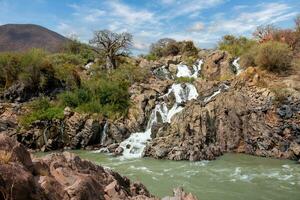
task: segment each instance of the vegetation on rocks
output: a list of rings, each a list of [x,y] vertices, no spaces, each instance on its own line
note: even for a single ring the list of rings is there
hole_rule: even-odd
[[[150,53],[145,57],[149,60],[154,60],[158,58],[169,56],[183,55],[188,57],[191,56],[196,56],[198,52],[198,49],[197,49],[192,41],[177,41],[173,39],[167,38],[163,38],[152,44],[150,48]]]

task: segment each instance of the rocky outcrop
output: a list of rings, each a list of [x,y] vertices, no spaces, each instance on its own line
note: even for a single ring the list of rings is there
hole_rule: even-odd
[[[133,183],[128,179],[112,171],[96,165],[88,161],[82,160],[78,157],[72,154],[66,152],[62,154],[51,154],[42,159],[35,159],[31,160],[30,155],[26,150],[24,146],[16,142],[13,139],[0,134],[0,154],[1,152],[0,177],[1,199],[13,199],[17,200],[28,199],[55,199],[59,200],[66,199],[116,199],[152,199],[147,189],[141,183]]]
[[[190,193],[185,193],[182,188],[176,188],[178,189],[174,189],[173,194],[175,196],[171,197],[165,197],[161,199],[163,200],[197,200],[197,198],[193,195]]]
[[[227,152],[234,152],[245,153],[259,156],[281,158],[297,160],[300,159],[299,149],[300,147],[300,93],[295,91],[292,96],[286,96],[285,100],[279,104],[275,102],[276,98],[275,94],[269,89],[257,86],[257,82],[259,78],[257,73],[246,73],[244,75],[252,78],[242,77],[232,82],[229,89],[214,97],[208,102],[204,101],[205,95],[212,94],[215,89],[207,89],[203,88],[198,92],[204,95],[196,101],[191,102],[186,105],[184,110],[173,118],[171,124],[163,127],[158,130],[156,137],[148,146],[145,151],[145,156],[149,156],[157,158],[165,158],[173,160],[201,160],[205,159],[210,160]],[[207,80],[205,84],[215,86],[215,82],[207,83]],[[201,85],[201,80],[196,83]]]
[[[77,200],[75,199],[94,200],[98,199],[109,200],[121,199],[128,200],[159,200],[148,192],[145,186],[137,182],[132,182],[126,177],[85,160],[81,160],[79,157],[67,152],[52,154],[42,158],[31,158],[30,154],[22,144],[18,143],[10,137],[0,134],[0,199],[4,199],[25,200],[29,199],[38,200],[48,199],[55,200]],[[176,190],[173,197],[163,198],[166,199],[191,200],[198,200],[190,194],[186,194],[181,190]]]
[[[232,65],[233,58],[226,52],[224,51],[214,51],[207,55],[203,55],[205,60],[204,64],[201,71],[201,75],[205,78],[209,80],[219,80],[233,78],[235,74],[234,73],[234,69]]]

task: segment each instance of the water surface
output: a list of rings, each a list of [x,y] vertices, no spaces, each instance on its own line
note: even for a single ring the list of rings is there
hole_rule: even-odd
[[[140,181],[155,195],[160,197],[170,195],[173,188],[181,186],[187,191],[194,193],[200,200],[295,200],[300,200],[300,165],[292,161],[263,158],[239,154],[227,154],[214,161],[207,161],[195,162],[179,161],[157,160],[148,158],[138,159],[122,159],[99,153],[94,153],[90,151],[72,151],[82,158],[95,162],[95,163],[112,169],[126,176],[135,181]]]

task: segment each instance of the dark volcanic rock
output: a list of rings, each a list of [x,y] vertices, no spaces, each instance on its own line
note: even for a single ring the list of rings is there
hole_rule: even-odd
[[[231,85],[231,87],[206,103],[199,101],[189,102],[182,112],[173,117],[171,124],[163,129],[159,129],[157,135],[145,149],[145,156],[150,156],[156,158],[164,158],[174,160],[211,160],[224,153],[229,152],[234,152],[245,153],[259,156],[281,158],[297,160],[300,158],[299,109],[300,95],[294,92],[295,95],[287,100],[285,104],[278,107],[274,102],[275,97],[273,92],[268,89],[255,86],[249,79],[246,85],[244,81],[236,80]],[[206,94],[201,87],[199,93]],[[201,81],[196,83],[201,85]]]

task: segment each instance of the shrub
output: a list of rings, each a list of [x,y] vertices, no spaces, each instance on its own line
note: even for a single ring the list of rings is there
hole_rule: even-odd
[[[175,81],[177,82],[175,83],[192,83],[196,80],[194,78],[188,77],[177,77]]]
[[[256,65],[268,70],[269,71],[278,72],[286,70],[290,68],[291,66],[292,56],[292,52],[288,45],[284,43],[269,41],[271,42],[264,43],[260,45],[258,49],[257,54],[255,57],[255,61]]]
[[[257,46],[253,46],[250,50],[243,55],[241,57],[241,66],[245,67],[254,66],[259,66],[269,71],[276,72],[280,72],[286,70],[290,68],[292,64],[292,51],[288,45],[284,43],[280,42],[273,41],[269,41],[261,44]]]
[[[176,40],[168,38],[164,38],[157,41],[157,42],[152,44],[150,48],[150,52],[149,54],[150,58],[158,58],[168,56],[174,56],[179,54],[187,56],[193,56],[197,55],[198,51],[193,42],[191,41],[183,41],[177,42]]]
[[[45,120],[47,121],[55,119],[63,119],[64,115],[63,112],[63,108],[53,104],[51,104],[49,99],[45,97],[41,97],[36,100],[32,101],[29,105],[31,112],[26,114],[22,116],[21,120],[21,124],[26,127],[27,127],[35,121],[40,120]]]
[[[4,53],[0,54],[0,86],[6,88],[10,87],[13,83],[15,81],[18,79],[18,75],[20,70],[20,58],[21,60],[20,54],[16,53]]]
[[[255,57],[257,53],[258,49],[258,45],[254,45],[253,47],[248,50],[242,55],[241,55],[240,59],[239,63],[240,61],[240,66],[244,68],[246,68],[252,66],[252,67],[256,66],[255,59]]]
[[[180,53],[184,55],[189,57],[190,56],[197,56],[198,52],[198,49],[197,49],[192,41],[180,41],[179,43],[178,41],[179,50],[180,48]]]
[[[253,40],[249,39],[245,37],[236,37],[232,35],[225,35],[222,39],[218,44],[218,49],[223,50],[229,52],[232,56],[237,57],[241,56],[242,55],[255,45],[256,45],[256,42]]]

